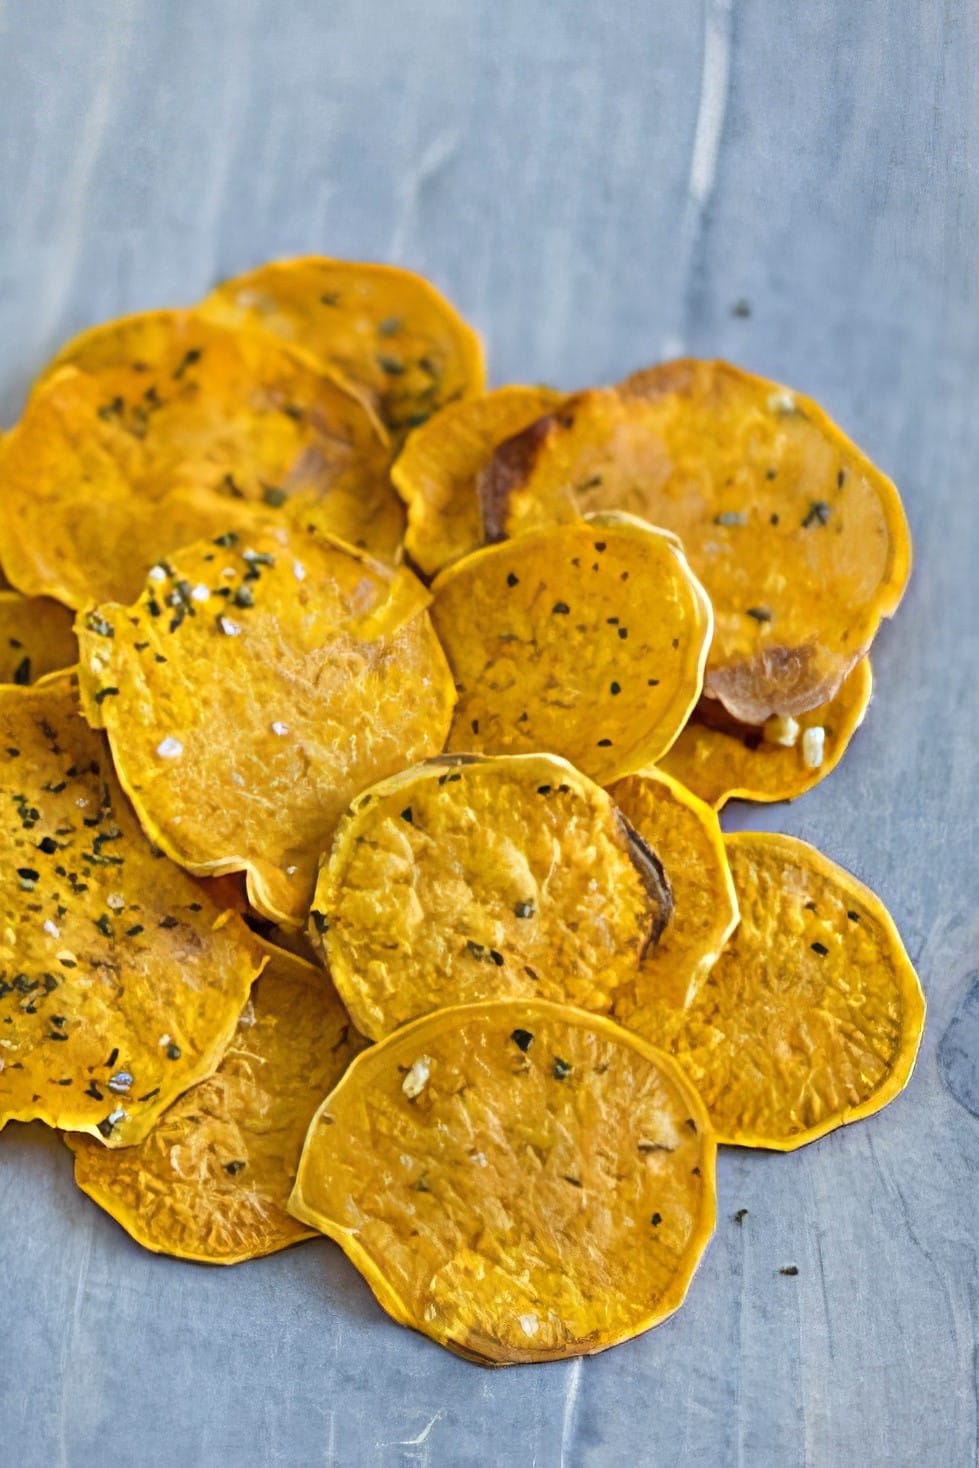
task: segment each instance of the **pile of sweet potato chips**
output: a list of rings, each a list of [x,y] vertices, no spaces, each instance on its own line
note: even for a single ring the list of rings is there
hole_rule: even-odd
[[[870,643],[909,579],[910,539],[896,488],[809,399],[720,362],[676,361],[573,395],[525,385],[486,390],[478,337],[429,283],[401,269],[312,258],[270,264],[222,285],[196,308],[136,315],[89,330],[59,351],[0,444],[0,744],[4,917],[0,963],[0,1122],[38,1120],[65,1131],[79,1186],[147,1248],[185,1259],[233,1264],[323,1233],[340,1243],[393,1318],[482,1363],[537,1361],[599,1351],[661,1321],[680,1305],[716,1222],[716,1144],[790,1150],[883,1107],[909,1080],[925,1016],[921,988],[891,918],[875,895],[817,850],[783,835],[721,832],[717,812],[727,800],[787,801],[824,779],[841,759],[871,700]]]

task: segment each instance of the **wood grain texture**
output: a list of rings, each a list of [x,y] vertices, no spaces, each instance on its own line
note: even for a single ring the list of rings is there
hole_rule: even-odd
[[[647,1337],[587,1362],[488,1374],[391,1325],[341,1255],[324,1242],[233,1271],[207,1270],[145,1255],[71,1186],[69,1156],[41,1129],[10,1127],[0,1141],[0,1459],[20,1468],[74,1468],[122,1456],[144,1468],[282,1465],[632,1465],[770,1468],[975,1464],[979,1459],[976,1366],[979,1331],[979,907],[977,903],[979,423],[979,8],[974,0],[906,6],[895,0],[721,0],[574,5],[568,0],[296,0],[284,7],[267,0],[0,0],[0,418],[13,420],[31,375],[68,332],[108,314],[195,298],[220,277],[276,255],[309,250],[405,262],[430,274],[485,331],[494,380],[549,380],[562,387],[609,379],[677,350],[728,356],[818,397],[903,486],[918,559],[910,595],[875,654],[878,694],[842,769],[793,807],[732,812],[728,823],[782,828],[816,842],[878,890],[892,908],[928,991],[930,1023],[909,1091],[882,1115],[787,1158],[728,1152],[720,1164],[721,1226],[683,1312]]]

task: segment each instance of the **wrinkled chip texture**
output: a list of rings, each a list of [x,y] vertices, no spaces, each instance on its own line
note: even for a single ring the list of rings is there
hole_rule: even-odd
[[[231,332],[185,313],[170,313],[172,331],[154,315],[141,337],[138,318],[124,322],[117,342],[109,325],[95,334],[103,355],[96,374],[68,364],[43,381],[31,395],[22,418],[0,446],[0,483],[4,499],[0,552],[10,580],[25,593],[50,595],[76,608],[94,599],[128,599],[137,594],[148,566],[159,557],[199,537],[266,519],[284,518],[310,502],[319,506],[325,529],[384,556],[393,556],[402,536],[403,510],[386,476],[387,452],[363,404],[334,380],[262,332]]]
[[[272,1253],[310,1236],[311,1231],[285,1212],[307,1128],[321,1096],[336,1084],[353,1055],[364,1046],[323,973],[290,954],[268,948],[269,963],[255,985],[217,1072],[178,1098],[140,1145],[110,1152],[89,1139],[70,1137],[77,1185],[122,1225],[139,1244],[153,1251],[185,1259],[230,1264]]]
[[[215,903],[202,886],[149,846],[117,782],[102,737],[87,728],[78,711],[74,681],[68,675],[32,688],[0,688],[0,767],[3,771],[0,834],[5,882],[5,907],[0,960],[0,1121],[39,1119],[64,1129],[88,1132],[112,1148],[138,1143],[174,1098],[216,1068],[264,958],[239,917]]]
[[[761,726],[743,725],[729,716],[718,700],[702,699],[683,732],[661,761],[661,768],[675,776],[718,810],[733,798],[762,802],[792,800],[812,788],[836,768],[864,717],[872,698],[873,676],[869,657],[864,657],[848,675],[831,701],[795,718],[774,717]]]
[[[608,790],[612,800],[661,862],[670,885],[673,900],[671,914],[657,942],[647,948],[633,985],[622,990],[615,1001],[614,1018],[640,1033],[645,1033],[645,1015],[651,1007],[656,1013],[653,1033],[658,1033],[663,1010],[674,1010],[691,1000],[720,953],[739,919],[737,903],[720,827],[715,813],[681,784],[657,771],[649,770],[618,780]]]
[[[227,535],[186,548],[151,570],[144,593],[131,609],[108,603],[78,618],[85,716],[106,728],[122,781],[153,840],[199,876],[246,870],[250,902],[267,918],[295,927],[306,919],[318,859],[351,797],[374,781],[443,748],[453,700],[451,678],[425,609],[429,596],[409,571],[385,567],[328,538],[282,528],[243,538]]]
[[[676,533],[713,602],[716,627],[704,687],[742,722],[760,724],[773,714],[797,716],[828,701],[869,645],[881,620],[896,610],[910,572],[910,542],[901,502],[894,486],[811,400],[721,362],[683,361],[667,363],[631,377],[617,388],[585,392],[498,449],[484,492],[488,539],[599,508],[626,509]]]
[[[537,755],[462,760],[445,757],[399,775],[358,797],[340,825],[331,852],[321,868],[312,905],[311,930],[356,1025],[376,1040],[405,1022],[442,1006],[500,997],[542,997],[608,1013],[620,987],[633,987],[642,955],[655,940],[669,915],[669,896],[659,869],[631,833],[606,794],[561,759]]]
[[[308,353],[314,360],[342,373],[363,395],[396,443],[446,403],[478,393],[483,387],[484,369],[480,339],[436,288],[415,273],[387,265],[341,261],[322,257],[305,257],[269,263],[219,285],[199,309],[211,319],[229,326],[258,326]]]
[[[78,648],[73,629],[73,616],[64,606],[46,597],[26,597],[14,592],[0,590],[0,682],[24,685],[34,682],[50,673],[72,667],[77,662]]]
[[[357,1058],[311,1125],[290,1207],[297,1216],[333,1237],[365,1276],[379,1301],[395,1319],[470,1357],[496,1364],[564,1358],[600,1350],[658,1323],[680,1305],[714,1223],[714,1144],[700,1099],[669,1059],[605,1019],[541,1001],[502,1001],[441,1011],[403,1029]]]
[[[662,1038],[703,1096],[720,1141],[788,1151],[845,1124],[875,1113],[896,1096],[910,1078],[924,1022],[924,997],[893,921],[877,896],[815,849],[789,836],[746,832],[727,836],[727,847],[741,913],[741,923],[678,1026]]]
[[[458,698],[449,749],[498,754],[551,750],[603,784],[660,759],[678,734],[699,696],[711,630],[711,611],[674,538],[626,516],[604,515],[573,524],[554,526],[481,551],[449,567],[433,584],[433,619],[455,676]]]
[[[392,468],[392,479],[408,508],[405,548],[413,563],[425,576],[434,576],[440,569],[479,548],[484,543],[478,481],[497,446],[561,403],[561,394],[547,388],[510,385],[449,405],[412,434]]]

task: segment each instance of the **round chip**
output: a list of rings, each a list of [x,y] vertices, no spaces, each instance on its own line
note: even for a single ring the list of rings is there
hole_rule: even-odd
[[[760,725],[773,715],[798,716],[829,701],[901,599],[910,571],[912,549],[898,490],[811,400],[724,363],[684,360],[639,372],[616,388],[583,393],[499,448],[483,485],[485,528],[490,541],[593,509],[620,508],[679,534],[691,565],[712,598],[716,624],[704,689],[741,722]]]
[[[623,820],[607,794],[564,761],[544,754],[476,759],[442,758],[402,773],[359,796],[339,826],[332,849],[321,867],[311,911],[311,934],[322,947],[331,975],[359,1030],[376,1040],[405,1022],[444,1005],[501,997],[542,997],[608,1013],[620,988],[634,989],[641,957],[656,942],[670,914],[670,896],[656,859]]]
[[[824,779],[839,764],[871,701],[873,682],[870,659],[864,657],[848,675],[830,702],[796,718],[775,716],[759,728],[733,720],[717,700],[702,699],[678,739],[664,757],[660,767],[676,777],[718,810],[733,798],[766,803],[794,799]]]
[[[598,1016],[542,1001],[509,1000],[442,1010],[401,1030],[357,1058],[311,1124],[289,1210],[338,1242],[394,1319],[473,1359],[494,1364],[540,1361],[593,1353],[645,1331],[680,1307],[715,1222],[715,1145],[702,1103],[677,1066],[637,1037]]]
[[[728,836],[726,842],[741,914],[741,923],[681,1019],[656,1038],[650,1026],[643,1032],[672,1051],[704,1099],[721,1142],[789,1151],[881,1109],[903,1089],[911,1075],[922,1032],[925,1006],[920,984],[891,917],[875,894],[815,849],[789,836],[746,832]]]
[[[60,603],[44,597],[24,597],[17,593],[0,590],[0,683],[29,684],[53,672],[73,667],[78,658],[78,645],[74,634],[72,614]]]
[[[88,1138],[65,1138],[75,1157],[75,1183],[146,1249],[184,1259],[229,1264],[270,1254],[311,1236],[312,1231],[285,1212],[306,1133],[320,1097],[337,1083],[350,1060],[363,1046],[325,975],[304,961],[268,946],[269,964],[257,982],[217,1071],[177,1100],[140,1145],[110,1152]]]
[[[106,604],[79,617],[83,703],[89,721],[106,727],[119,775],[147,830],[164,851],[200,876],[245,870],[250,902],[265,916],[292,927],[306,920],[317,861],[354,794],[409,763],[442,750],[454,700],[451,677],[427,614],[428,593],[408,571],[384,566],[329,538],[282,527],[240,539],[231,533],[184,549],[151,569],[144,593],[132,607]]]
[[[644,1017],[650,1009],[672,1012],[692,999],[738,922],[738,907],[717,814],[677,781],[659,771],[649,770],[623,779],[610,786],[609,795],[649,848],[655,851],[669,881],[673,900],[671,915],[657,943],[648,947],[632,986],[624,988],[616,998],[613,1017],[630,1028],[645,1034]]]
[[[201,313],[226,326],[258,325],[308,353],[314,359],[341,373],[358,388],[396,443],[448,402],[481,392],[485,373],[480,339],[445,298],[428,281],[409,271],[389,265],[357,263],[312,256],[270,263],[221,284],[200,306]]]
[[[420,571],[429,576],[483,545],[483,535],[478,480],[498,445],[556,407],[563,400],[562,395],[542,387],[506,386],[445,408],[412,434],[392,469],[392,479],[409,512],[404,548]]]
[[[0,446],[0,484],[4,500],[0,553],[10,581],[27,594],[47,594],[76,608],[97,599],[129,599],[137,594],[147,569],[157,558],[203,535],[288,515],[298,506],[316,503],[324,530],[392,558],[401,539],[404,511],[387,477],[387,451],[362,403],[332,379],[262,332],[231,332],[186,313],[156,313],[99,328],[78,358],[93,371],[66,364],[34,389],[21,420]]]
[[[74,680],[66,674],[32,688],[0,688],[0,768],[2,775],[0,842],[6,879],[0,961],[0,1123],[38,1119],[65,1129],[91,1133],[112,1147],[138,1144],[175,1097],[214,1071],[233,1033],[251,984],[265,962],[261,950],[238,916],[217,904],[203,886],[159,854],[145,838],[115,778],[103,739],[88,728],[79,714]]]
[[[628,516],[610,514],[530,533],[514,541],[484,549],[446,569],[434,582],[432,617],[455,676],[458,700],[448,748],[494,754],[553,750],[603,785],[659,759],[678,735],[699,697],[712,624],[710,604],[673,537]]]

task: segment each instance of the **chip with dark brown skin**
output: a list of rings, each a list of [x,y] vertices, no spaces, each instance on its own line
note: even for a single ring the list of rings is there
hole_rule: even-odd
[[[607,794],[562,759],[543,755],[436,759],[392,777],[354,799],[319,870],[309,929],[359,1030],[377,1040],[410,1019],[447,1005],[501,997],[541,997],[609,1013],[621,992],[632,993],[644,954],[656,948],[668,926],[673,902],[658,859],[625,822]]]
[[[285,1211],[306,1133],[320,1097],[338,1082],[351,1058],[364,1046],[325,974],[293,955],[263,944],[269,960],[252,993],[217,1071],[174,1102],[140,1145],[109,1151],[87,1138],[68,1136],[76,1184],[144,1247],[173,1257],[229,1265],[273,1253],[311,1236],[313,1232]]]
[[[404,547],[413,564],[428,577],[483,545],[479,479],[498,445],[561,403],[562,395],[548,388],[510,385],[447,406],[412,433],[392,469],[392,479],[407,507],[408,521]]]
[[[738,721],[759,726],[772,716],[798,716],[828,702],[868,648],[881,621],[895,612],[910,574],[911,552],[907,524],[896,488],[810,399],[722,362],[680,360],[637,373],[617,387],[581,393],[498,449],[482,483],[485,535],[491,541],[598,509],[627,510],[676,533],[714,605],[715,629],[704,693],[719,700]]]
[[[476,333],[428,280],[396,266],[310,256],[269,263],[221,284],[201,303],[200,312],[223,325],[262,327],[349,380],[380,419],[395,445],[447,403],[482,392],[485,373],[481,343]]]
[[[80,715],[74,678],[65,673],[31,688],[0,687],[0,856],[4,873],[4,919],[0,933],[0,1123],[38,1119],[66,1130],[87,1132],[110,1148],[138,1144],[175,1097],[216,1070],[265,955],[240,918],[149,843],[117,781],[103,736],[89,729]]]
[[[542,1001],[506,1000],[442,1010],[401,1029],[357,1058],[311,1123],[290,1205],[293,1214],[338,1242],[391,1316],[464,1356],[491,1365],[562,1359],[602,1350],[656,1325],[680,1306],[715,1224],[715,1143],[700,1098],[672,1060],[605,1018]]]

